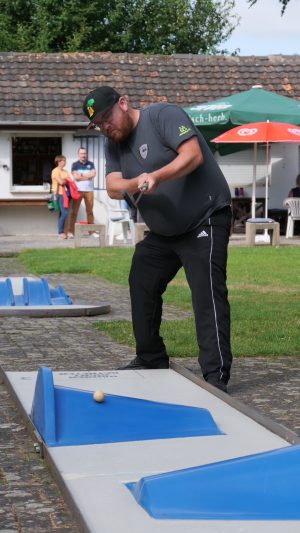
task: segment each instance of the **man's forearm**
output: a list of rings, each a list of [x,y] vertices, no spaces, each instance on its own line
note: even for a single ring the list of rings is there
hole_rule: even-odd
[[[73,172],[72,175],[74,177],[75,181],[84,181],[91,180],[95,177],[95,173],[93,173],[92,171],[87,173]]]
[[[108,194],[111,198],[116,199],[122,199],[123,197],[124,191],[131,195],[139,191],[138,184],[138,178],[124,179],[120,173],[112,173],[106,176],[106,186]]]

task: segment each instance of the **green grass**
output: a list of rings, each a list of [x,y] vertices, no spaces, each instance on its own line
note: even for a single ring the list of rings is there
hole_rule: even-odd
[[[228,283],[232,320],[232,348],[235,356],[300,356],[299,330],[300,318],[300,247],[261,247],[229,248],[228,269]],[[83,273],[100,277],[114,283],[126,285],[133,249],[104,248],[106,249],[36,250],[22,252],[18,258],[26,267],[29,273],[38,275],[54,273]],[[196,356],[198,351],[195,339],[195,330],[193,318],[176,321],[164,321],[161,330],[170,355],[181,356]],[[165,302],[184,310],[191,310],[190,292],[182,269],[169,286],[164,296]],[[126,321],[96,323],[95,327],[111,336],[117,342],[134,346],[131,323]]]
[[[43,274],[66,273],[74,274],[83,273],[101,277],[111,282],[119,284],[126,285],[133,251],[131,248],[122,249],[114,248],[107,248],[87,249],[58,249],[28,250],[23,252],[19,255],[19,259],[32,274],[40,275]]]

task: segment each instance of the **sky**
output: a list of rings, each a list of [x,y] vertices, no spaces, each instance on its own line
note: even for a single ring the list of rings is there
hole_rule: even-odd
[[[258,0],[256,4],[249,8],[248,0],[236,0],[236,6],[234,11],[241,17],[240,24],[234,31],[230,39],[224,43],[224,47],[231,53],[238,48],[240,49],[238,55],[265,55],[282,54],[287,55],[300,54],[300,0],[291,0],[287,6],[285,13],[282,17],[281,12],[282,4],[277,0]]]

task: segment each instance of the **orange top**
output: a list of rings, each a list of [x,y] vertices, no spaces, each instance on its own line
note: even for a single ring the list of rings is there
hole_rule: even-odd
[[[64,180],[71,181],[71,179],[67,171],[63,169],[59,169],[59,167],[55,167],[52,171],[51,175],[52,185],[51,189],[54,194],[58,194],[62,195],[62,185],[58,184],[57,177]]]

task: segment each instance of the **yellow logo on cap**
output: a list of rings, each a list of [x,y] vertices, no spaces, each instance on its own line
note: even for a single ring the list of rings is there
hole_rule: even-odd
[[[95,102],[94,99],[89,99],[87,102],[87,112],[89,116],[89,118],[92,118],[93,114],[94,116],[95,111],[92,106],[93,106],[94,102]]]

